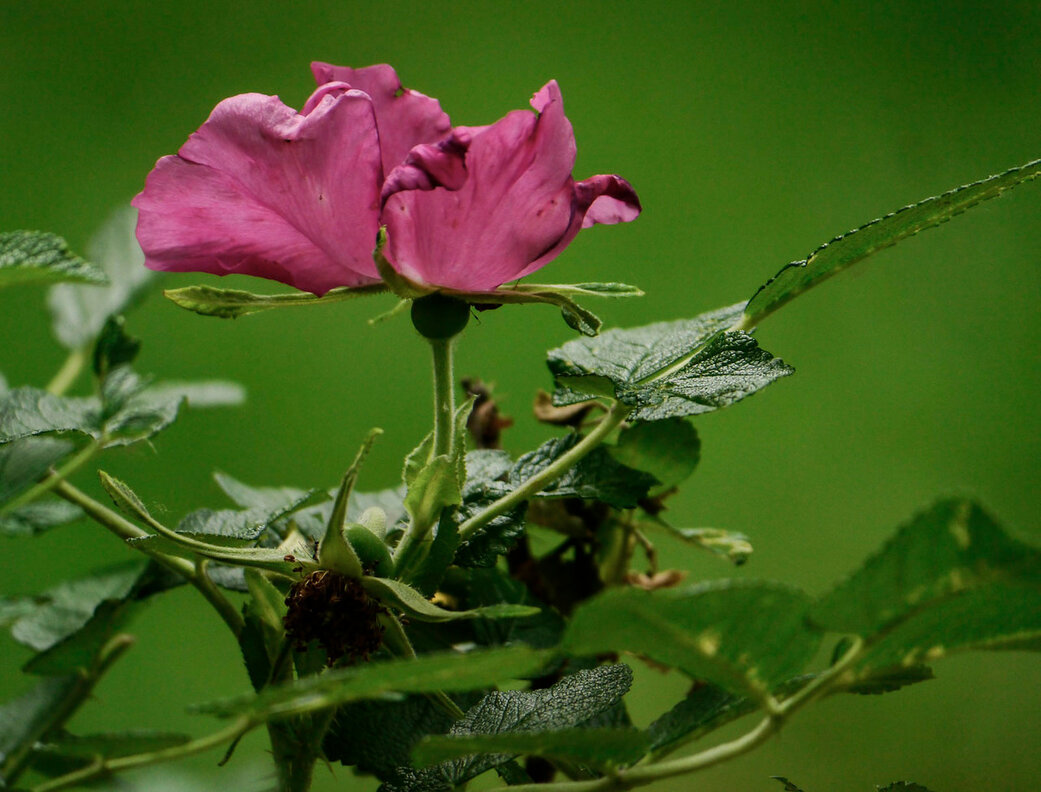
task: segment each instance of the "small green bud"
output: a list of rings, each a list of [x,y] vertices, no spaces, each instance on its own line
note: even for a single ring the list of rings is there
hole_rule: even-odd
[[[373,506],[366,509],[359,517],[358,522],[363,526],[369,530],[380,539],[385,539],[387,531],[387,516],[384,510],[377,506]]]
[[[390,577],[393,572],[394,565],[388,548],[384,541],[365,526],[360,524],[348,524],[344,530],[344,535],[359,558],[365,571],[377,577]]]
[[[412,304],[411,315],[413,325],[420,334],[429,339],[440,340],[452,338],[463,330],[468,322],[470,313],[469,305],[465,301],[438,293],[434,293],[415,299]]]

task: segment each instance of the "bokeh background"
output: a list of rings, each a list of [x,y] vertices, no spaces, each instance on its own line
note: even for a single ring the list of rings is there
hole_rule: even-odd
[[[309,61],[394,64],[406,85],[438,97],[457,124],[486,124],[525,102],[548,78],[559,80],[578,141],[577,178],[616,171],[636,185],[646,210],[636,223],[584,232],[539,278],[547,281],[619,280],[642,285],[646,298],[592,305],[612,327],[685,317],[748,297],[767,276],[836,234],[913,201],[1041,156],[1041,6],[1034,2],[672,2],[380,3],[181,0],[177,2],[0,2],[0,227],[55,230],[82,252],[93,230],[139,190],[158,156],[174,152],[220,99],[242,91],[276,94],[298,108],[312,90]],[[677,523],[742,529],[754,539],[756,555],[740,570],[666,542],[665,561],[702,577],[737,575],[782,579],[817,593],[851,570],[907,518],[942,494],[974,495],[1021,537],[1040,537],[1041,411],[1041,187],[1030,185],[899,246],[804,296],[762,326],[759,342],[795,365],[799,373],[732,409],[700,418],[704,461],[671,512]],[[144,340],[140,369],[173,378],[232,378],[248,386],[249,401],[241,408],[187,414],[151,447],[112,454],[100,462],[172,519],[195,507],[226,505],[210,474],[219,469],[255,485],[334,485],[369,426],[387,430],[363,473],[363,488],[395,485],[401,458],[429,428],[427,353],[404,318],[372,328],[365,320],[391,307],[390,298],[220,322],[182,312],[156,294],[129,318],[129,330]],[[915,779],[938,792],[1037,788],[1041,672],[1035,655],[1000,653],[953,657],[937,666],[938,679],[891,696],[831,699],[800,716],[767,746],[744,758],[661,789],[774,790],[781,774],[815,792]],[[96,701],[71,724],[84,731],[142,726],[207,733],[214,724],[184,713],[184,704],[248,688],[235,646],[213,614],[186,590],[156,601],[134,627],[139,643],[96,691]],[[505,442],[517,454],[546,438],[529,411],[535,388],[549,386],[543,352],[572,336],[551,308],[528,306],[482,314],[460,347],[459,372],[491,380],[516,423]],[[112,537],[85,523],[30,540],[3,541],[2,594],[26,593],[129,555]],[[65,357],[50,335],[41,286],[0,292],[0,369],[11,385],[46,383]],[[228,768],[216,770],[214,753],[140,777],[145,789],[175,789],[181,773],[202,777],[203,788],[263,789],[266,770],[263,737],[248,738]],[[634,664],[638,671],[634,716],[645,724],[682,692],[685,683]],[[18,669],[29,653],[0,636],[0,693],[7,697],[27,686]],[[317,790],[375,788],[344,769],[318,769]],[[164,279],[167,287],[218,280],[185,274]],[[220,285],[257,288],[260,282],[226,279]],[[90,472],[76,481],[96,492]]]

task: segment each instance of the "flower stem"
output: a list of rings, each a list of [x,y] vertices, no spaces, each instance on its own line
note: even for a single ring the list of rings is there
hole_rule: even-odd
[[[244,628],[244,622],[240,613],[223,595],[204,572],[187,560],[149,549],[146,544],[136,544],[134,549],[140,549],[160,564],[183,577],[196,588],[214,608],[237,638]],[[54,493],[69,502],[80,507],[89,517],[124,541],[152,536],[66,481],[59,479],[53,486]]]
[[[453,364],[452,350],[453,338],[446,339],[428,339],[431,346],[433,361],[434,407],[434,431],[433,456],[451,455],[454,445],[454,435],[453,418],[455,410]]]
[[[86,767],[43,783],[33,788],[33,792],[53,792],[121,771],[178,759],[206,751],[240,737],[255,725],[249,718],[244,716],[224,729],[207,736],[176,746],[159,750],[109,759],[100,758]]]
[[[749,732],[736,739],[683,758],[625,769],[595,780],[511,786],[512,792],[613,792],[617,790],[626,790],[665,779],[705,769],[729,760],[747,752],[758,746],[779,730],[794,712],[823,695],[842,678],[845,671],[860,658],[864,645],[863,639],[857,637],[848,651],[839,661],[785,701],[778,703],[771,698],[767,716]]]
[[[634,409],[630,406],[616,401],[607,413],[594,429],[573,447],[541,471],[525,481],[516,489],[495,501],[485,509],[459,525],[459,540],[466,541],[496,517],[510,510],[531,497],[562,476],[579,461],[601,444],[607,436],[623,422]]]
[[[75,382],[87,360],[87,349],[84,347],[71,352],[59,370],[48,384],[46,390],[55,395],[62,395]]]

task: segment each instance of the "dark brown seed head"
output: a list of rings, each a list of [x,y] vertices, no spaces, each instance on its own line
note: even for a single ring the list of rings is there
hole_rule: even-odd
[[[346,656],[350,664],[367,658],[380,647],[384,628],[377,617],[387,610],[376,600],[370,597],[358,581],[328,570],[317,570],[293,585],[286,599],[288,610],[284,622],[287,635],[294,643],[297,649],[302,650],[312,639],[322,645],[331,664]]]

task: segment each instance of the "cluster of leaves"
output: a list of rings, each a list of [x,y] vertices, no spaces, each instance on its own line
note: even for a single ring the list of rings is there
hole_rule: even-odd
[[[759,345],[750,331],[787,301],[846,266],[1041,173],[1041,162],[1031,164],[902,210],[823,246],[767,283],[751,300],[696,317],[595,335],[599,323],[570,297],[621,291],[620,285],[530,288],[517,293],[556,304],[584,335],[548,353],[555,390],[538,403],[538,416],[564,432],[515,459],[497,445],[501,421],[486,389],[477,388],[452,417],[449,438],[429,436],[405,459],[402,486],[369,494],[354,489],[372,434],[337,488],[254,487],[219,472],[214,478],[235,507],[199,509],[167,528],[128,485],[102,473],[102,483],[122,515],[86,496],[65,479],[102,451],[148,440],[173,422],[184,399],[201,405],[234,403],[242,393],[228,383],[155,383],[130,368],[138,348],[117,317],[141,291],[145,277],[123,220],[105,231],[92,258],[106,265],[103,271],[77,258],[54,236],[21,232],[0,237],[0,281],[71,280],[110,286],[60,284],[50,293],[56,333],[75,362],[93,361],[93,394],[65,396],[75,374],[63,374],[46,390],[20,386],[0,392],[0,531],[20,537],[88,516],[143,553],[142,561],[57,585],[42,594],[0,600],[0,617],[16,639],[37,651],[23,670],[42,679],[26,694],[0,707],[0,777],[10,786],[28,769],[52,778],[36,788],[51,791],[127,768],[233,742],[251,728],[267,727],[285,789],[306,789],[315,760],[324,756],[380,778],[384,792],[445,792],[491,770],[526,790],[561,773],[553,788],[574,791],[626,789],[706,767],[757,745],[801,707],[827,694],[883,694],[932,678],[932,665],[954,651],[1041,647],[1041,551],[1010,536],[973,501],[943,500],[909,520],[877,554],[820,597],[776,582],[741,580],[684,583],[681,570],[659,570],[651,536],[663,531],[739,565],[752,551],[746,536],[716,529],[674,526],[663,517],[663,501],[696,470],[701,445],[692,418],[736,403],[794,371]],[[64,726],[129,643],[123,629],[149,599],[187,581],[214,606],[238,639],[253,692],[192,707],[229,723],[209,738],[154,732],[72,736]],[[317,574],[348,580],[310,620],[343,625],[338,596],[348,589],[383,648],[339,660],[326,643],[287,634],[286,617],[301,584]],[[683,673],[692,681],[688,693],[643,729],[626,712],[634,658]],[[196,311],[229,317],[299,302],[206,288],[174,295]],[[762,719],[743,739],[678,758],[672,753],[753,712]],[[832,662],[814,665],[824,647]]]

